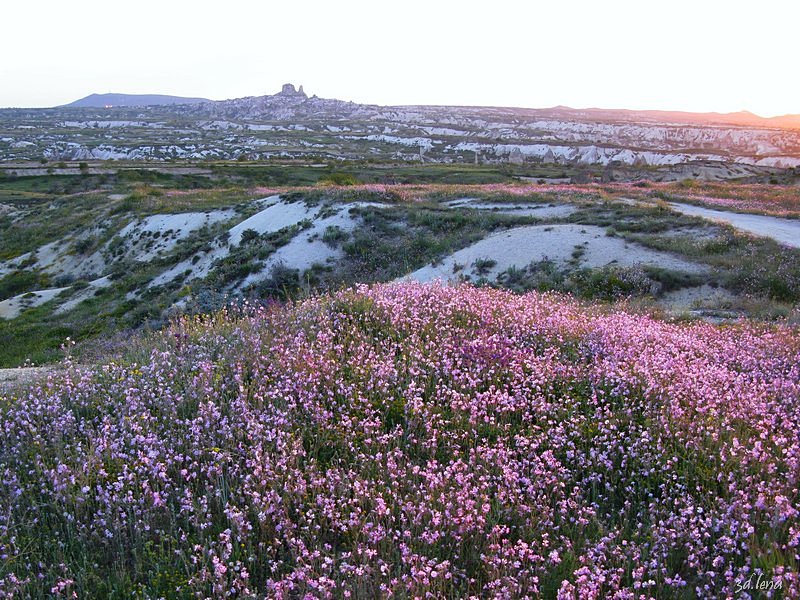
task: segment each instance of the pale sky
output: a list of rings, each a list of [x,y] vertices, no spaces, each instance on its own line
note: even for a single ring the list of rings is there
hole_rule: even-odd
[[[800,3],[795,0],[728,1],[708,0],[541,0],[467,0],[282,0],[276,1],[140,0],[124,3],[117,0],[6,0],[0,10],[0,106],[51,106],[66,103],[95,92],[158,93],[221,99],[276,93],[283,83],[303,84],[308,95],[379,104],[452,104],[536,107],[566,106],[732,112],[744,109],[766,116],[800,112]]]

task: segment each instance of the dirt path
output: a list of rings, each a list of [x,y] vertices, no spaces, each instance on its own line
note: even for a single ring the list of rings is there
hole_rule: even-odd
[[[725,222],[740,230],[759,236],[771,238],[778,242],[791,247],[800,248],[800,220],[786,219],[768,216],[736,213],[727,211],[709,209],[692,205],[679,203],[670,203],[673,209],[684,214]]]

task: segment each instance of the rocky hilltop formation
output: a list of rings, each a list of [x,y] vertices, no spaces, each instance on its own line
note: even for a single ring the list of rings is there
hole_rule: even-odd
[[[379,107],[364,105],[332,99],[325,99],[314,96],[309,97],[304,90],[302,84],[297,90],[291,82],[283,85],[281,91],[273,95],[255,96],[214,102],[188,108],[188,113],[200,115],[207,115],[214,118],[278,120],[325,119],[335,119],[357,117],[361,118],[375,115]]]
[[[300,85],[299,90],[294,89],[294,84],[288,83],[283,85],[281,90],[280,95],[287,97],[297,97],[302,96],[303,98],[307,98],[302,85]]]

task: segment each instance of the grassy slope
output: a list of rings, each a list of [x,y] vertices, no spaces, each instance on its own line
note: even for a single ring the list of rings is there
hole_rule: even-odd
[[[751,240],[725,228],[704,241],[693,239],[692,229],[709,228],[703,221],[677,215],[660,207],[644,208],[604,202],[619,197],[658,198],[666,193],[695,192],[737,199],[751,207],[791,206],[791,190],[780,186],[617,185],[520,187],[511,183],[514,175],[532,173],[520,168],[452,165],[389,166],[354,163],[333,167],[221,163],[213,166],[211,175],[165,173],[140,169],[122,169],[117,174],[25,177],[0,180],[0,202],[23,213],[0,215],[0,258],[16,257],[75,231],[84,230],[105,219],[119,227],[137,217],[158,213],[204,210],[232,206],[246,212],[248,200],[281,190],[297,190],[296,197],[305,201],[378,199],[394,206],[391,210],[360,209],[364,226],[332,243],[344,249],[345,259],[335,273],[318,269],[304,274],[283,273],[251,292],[255,295],[296,295],[363,281],[385,281],[436,260],[500,228],[532,222],[527,218],[445,211],[432,201],[461,196],[485,197],[498,202],[519,200],[576,201],[582,208],[568,220],[607,227],[612,234],[707,263],[714,268],[713,282],[754,297],[755,314],[770,318],[787,316],[800,298],[800,254],[765,240]],[[233,254],[208,281],[185,286],[179,282],[151,291],[141,302],[127,300],[125,295],[148,281],[159,267],[128,262],[116,266],[114,284],[66,315],[53,315],[49,306],[29,310],[16,320],[0,322],[0,366],[15,366],[27,359],[40,363],[57,359],[63,339],[94,340],[123,329],[164,325],[163,312],[180,297],[191,295],[198,310],[209,310],[219,305],[219,284],[230,283],[237,273],[258,267],[253,258],[274,252],[275,239],[264,239],[244,252]],[[520,291],[556,289],[589,298],[613,300],[624,294],[648,293],[647,279],[611,269],[597,274],[554,269],[548,265],[535,265],[504,277],[507,286]],[[25,268],[0,280],[0,299],[34,289],[66,284],[42,273]],[[181,244],[164,263],[176,262],[219,232],[210,229]],[[645,275],[667,289],[698,282],[667,272],[652,269]],[[107,240],[91,236],[88,245],[98,247]],[[330,186],[319,183],[352,183],[360,181],[367,185]],[[766,200],[756,203],[758,189],[763,189]],[[690,231],[686,236],[672,235],[683,229]],[[125,199],[110,199],[113,194],[125,195]]]

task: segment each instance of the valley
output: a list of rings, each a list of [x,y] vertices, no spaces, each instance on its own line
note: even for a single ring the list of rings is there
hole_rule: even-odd
[[[177,314],[213,311],[232,301],[298,298],[359,283],[403,280],[461,282],[526,291],[555,291],[603,302],[630,301],[671,318],[698,318],[721,321],[743,317],[796,319],[800,292],[799,207],[791,186],[726,184],[660,183],[537,184],[506,168],[431,165],[392,169],[386,166],[302,167],[217,164],[206,172],[120,168],[114,172],[16,176],[0,181],[0,348],[0,367],[55,361],[67,336],[91,354],[100,342],[128,332],[160,328]],[[751,203],[748,214],[719,209],[720,204],[747,200],[760,189],[777,199],[763,204],[782,216],[772,216]],[[378,183],[390,173],[419,183]],[[487,182],[470,184],[426,183],[456,179]],[[710,285],[720,293],[697,296]],[[266,185],[262,182],[282,180],[295,185]]]
[[[27,161],[44,161],[53,169],[65,168],[58,164],[79,161],[125,161],[304,160],[311,161],[362,160],[454,164],[571,165],[605,167],[607,179],[628,178],[631,171],[650,171],[650,178],[673,180],[694,177],[718,179],[779,176],[782,170],[800,167],[800,119],[764,119],[743,112],[726,115],[647,111],[579,110],[562,107],[542,109],[448,106],[378,106],[310,96],[288,83],[277,94],[213,102],[186,98],[186,104],[156,104],[144,106],[91,106],[92,102],[49,109],[0,109],[0,167]]]

